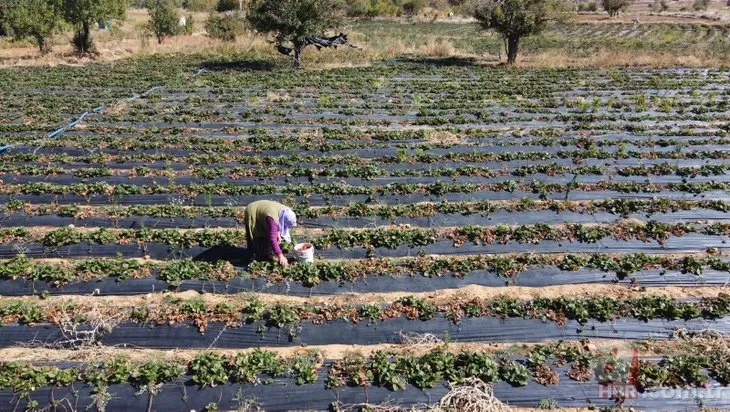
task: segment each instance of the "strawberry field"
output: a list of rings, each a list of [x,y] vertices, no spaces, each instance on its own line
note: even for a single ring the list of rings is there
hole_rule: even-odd
[[[730,296],[724,290],[730,278],[728,253],[730,190],[730,71],[723,69],[516,69],[477,66],[463,59],[402,60],[366,67],[294,72],[267,61],[220,63],[197,57],[131,60],[113,64],[0,71],[0,143],[12,146],[0,154],[0,353],[0,410],[247,410],[364,410],[385,402],[402,407],[433,404],[461,383],[492,382],[496,398],[513,407],[633,407],[669,410],[730,407],[730,397],[719,396],[730,381]],[[243,213],[248,202],[273,199],[291,206],[300,218],[295,237],[316,246],[316,263],[281,266],[247,260]],[[665,396],[685,391],[693,396]]]

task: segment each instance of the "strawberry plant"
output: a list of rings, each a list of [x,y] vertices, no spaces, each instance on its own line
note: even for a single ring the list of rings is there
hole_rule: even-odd
[[[503,380],[514,387],[522,386],[526,386],[531,376],[529,370],[523,365],[514,361],[504,361],[500,364],[499,371],[499,377]]]
[[[636,379],[635,383],[639,391],[645,391],[646,389],[660,387],[664,386],[669,378],[669,374],[667,370],[658,365],[643,360],[639,360],[635,379]]]
[[[198,355],[191,361],[189,368],[193,381],[202,387],[207,386],[215,387],[215,386],[227,383],[229,380],[229,376],[225,366],[225,360],[220,354],[213,352],[206,352]]]
[[[41,240],[44,246],[58,247],[80,243],[82,240],[82,234],[73,230],[69,228],[62,228],[50,232]]]
[[[370,357],[368,367],[372,371],[373,381],[373,385],[386,387],[395,391],[405,389],[405,380],[398,374],[396,364],[390,360],[391,354],[378,350]]]
[[[181,364],[163,361],[152,360],[143,364],[137,369],[131,372],[130,375],[132,382],[139,387],[146,387],[174,381],[185,373],[185,369]]]
[[[403,305],[406,309],[407,318],[412,319],[418,318],[425,321],[433,318],[438,308],[433,304],[423,299],[412,296],[407,296],[399,299],[396,303]]]
[[[253,352],[237,354],[230,362],[231,378],[234,382],[238,382],[257,383],[259,375],[266,374],[272,377],[281,376],[284,372],[284,365],[277,355],[269,351],[259,349],[255,349]]]
[[[378,305],[370,304],[365,304],[360,308],[359,313],[362,318],[366,319],[369,325],[376,324],[377,321],[380,320],[381,314],[381,309]]]
[[[458,354],[454,362],[454,369],[447,374],[447,378],[452,381],[459,382],[470,377],[475,377],[485,382],[495,382],[499,377],[500,364],[486,354],[478,352],[463,352]]]
[[[662,359],[659,365],[667,370],[668,378],[666,383],[673,387],[703,386],[708,382],[709,378],[702,370],[707,367],[707,357],[697,357],[682,355],[678,356],[672,356]]]
[[[278,303],[270,308],[267,316],[269,325],[278,328],[292,328],[299,324],[300,320],[299,316],[293,308],[284,303]]]
[[[289,361],[289,367],[297,385],[301,385],[316,382],[318,378],[317,373],[318,368],[321,364],[322,356],[319,352],[314,351],[310,351],[305,355],[295,357]]]

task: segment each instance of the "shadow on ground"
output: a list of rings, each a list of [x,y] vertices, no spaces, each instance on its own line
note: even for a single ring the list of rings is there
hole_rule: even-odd
[[[483,63],[474,58],[458,57],[430,58],[432,57],[410,57],[398,59],[396,60],[403,63],[408,63],[418,65],[429,65],[439,67],[465,67],[482,66]]]
[[[251,255],[246,248],[238,247],[213,247],[193,257],[194,261],[216,262],[219,261],[227,261],[237,266],[248,266],[253,260]]]
[[[271,71],[279,66],[274,62],[267,60],[255,59],[257,60],[222,61],[212,61],[204,62],[199,66],[210,71]]]

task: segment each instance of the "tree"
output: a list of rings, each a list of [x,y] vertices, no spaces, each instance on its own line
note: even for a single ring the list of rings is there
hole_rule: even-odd
[[[63,0],[64,3],[63,8],[66,21],[74,26],[76,31],[73,39],[73,43],[79,53],[84,53],[93,51],[93,42],[91,36],[91,30],[94,24],[100,21],[123,19],[126,14],[126,9],[130,0]]]
[[[549,22],[566,20],[570,12],[570,8],[560,0],[473,0],[468,9],[471,15],[478,20],[484,29],[493,29],[501,35],[506,42],[508,65],[516,62],[520,40],[524,37],[537,34],[543,30]]]
[[[707,11],[707,10],[709,6],[710,0],[695,0],[695,1],[692,6],[695,11]]]
[[[0,1],[0,37],[5,36],[7,36],[6,19],[6,14],[5,10],[7,6],[4,1]]]
[[[654,0],[654,3],[649,6],[649,7],[652,12],[661,13],[669,9],[669,5],[667,4],[666,0]]]
[[[244,22],[235,14],[228,15],[226,14],[221,15],[211,12],[205,24],[206,31],[210,37],[224,41],[231,42],[235,41],[237,36],[245,31]]]
[[[49,40],[52,36],[60,30],[62,23],[61,8],[61,4],[59,0],[0,0],[1,3],[0,8],[2,15],[2,21],[0,25],[5,26],[15,39],[19,40],[30,38],[35,42],[42,54],[50,53],[51,47]]]
[[[208,12],[214,10],[217,3],[217,0],[183,0],[182,7],[189,11],[200,12]]]
[[[216,7],[216,11],[220,12],[224,12],[233,11],[237,9],[241,10],[240,9],[241,4],[240,4],[239,0],[219,0],[217,5]]]
[[[614,17],[619,15],[619,12],[624,11],[630,6],[632,0],[601,0],[601,4],[604,10],[608,13],[610,17]]]
[[[313,44],[318,47],[330,47],[322,44],[316,44],[310,40],[340,26],[341,16],[340,2],[336,0],[256,0],[252,3],[248,19],[251,27],[261,33],[274,35],[278,50],[282,52],[291,49],[293,53],[294,62],[297,67],[301,65],[301,53],[306,46]],[[284,46],[291,44],[291,48]]]
[[[164,41],[165,37],[173,36],[179,33],[181,29],[179,26],[180,16],[176,7],[172,0],[154,0],[154,2],[150,5],[149,10],[150,17],[149,28],[155,35],[160,44]]]

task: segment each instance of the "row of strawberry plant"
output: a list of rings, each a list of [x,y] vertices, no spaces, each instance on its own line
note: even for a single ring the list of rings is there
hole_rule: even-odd
[[[460,214],[465,215],[478,214],[487,215],[499,211],[516,212],[533,211],[574,212],[585,214],[609,213],[623,217],[639,213],[649,215],[657,213],[666,213],[690,210],[703,209],[726,212],[730,209],[730,203],[722,200],[691,200],[662,198],[648,199],[632,199],[612,198],[582,201],[552,200],[541,201],[526,197],[515,201],[439,202],[440,203],[384,204],[352,203],[347,206],[339,206],[309,207],[305,202],[295,207],[297,214],[308,218],[331,217],[380,217],[386,219],[394,219],[398,217],[414,218],[435,216],[439,214]],[[155,216],[163,217],[159,213]]]
[[[411,296],[405,296],[389,304],[339,304],[327,303],[291,304],[284,302],[266,304],[254,296],[243,303],[234,299],[221,299],[212,304],[199,297],[185,299],[169,296],[159,303],[109,305],[93,308],[94,314],[90,314],[91,307],[86,304],[59,302],[42,305],[29,300],[7,300],[0,303],[0,320],[4,326],[10,323],[30,324],[43,323],[57,324],[67,317],[80,324],[97,316],[109,316],[115,319],[152,325],[176,324],[182,322],[191,322],[204,334],[210,322],[221,322],[233,328],[255,325],[259,334],[270,328],[278,328],[286,331],[294,338],[304,321],[323,326],[334,320],[341,319],[354,323],[365,322],[373,326],[391,319],[404,317],[410,320],[426,321],[439,317],[447,319],[457,325],[467,318],[523,318],[548,320],[562,326],[572,319],[583,325],[591,321],[606,322],[621,318],[635,319],[643,321],[664,320],[720,319],[730,315],[730,295],[720,293],[718,297],[704,298],[694,301],[678,301],[658,294],[627,298],[595,297],[569,298],[536,298],[530,301],[507,297],[500,297],[484,299],[464,296],[445,302]]]
[[[627,218],[630,214],[643,214],[648,215],[701,209],[724,212],[730,211],[730,202],[719,200],[693,200],[658,198],[654,199],[631,199],[611,198],[599,200],[576,201],[554,200],[541,201],[525,197],[516,201],[432,202],[401,204],[375,204],[354,202],[347,206],[335,206],[312,207],[303,202],[293,206],[298,216],[311,219],[326,217],[338,218],[343,217],[379,217],[385,219],[431,217],[439,214],[486,215],[499,211],[514,212],[538,211],[571,212],[586,214],[607,213]],[[0,212],[9,215],[20,212],[27,216],[42,216],[57,215],[61,217],[70,217],[81,220],[92,218],[106,218],[113,220],[124,218],[146,216],[161,218],[233,218],[240,223],[243,218],[244,208],[235,206],[184,206],[178,203],[162,205],[143,205],[87,206],[75,204],[64,205],[56,203],[42,204],[32,204],[26,201],[13,199],[0,206]]]
[[[516,387],[527,385],[531,380],[543,385],[558,385],[559,377],[554,366],[571,365],[566,377],[579,381],[588,381],[594,378],[600,383],[618,382],[628,362],[616,356],[569,346],[558,347],[538,346],[526,361],[518,361],[509,356],[501,356],[479,351],[451,352],[448,347],[439,347],[424,355],[415,355],[384,351],[377,351],[370,355],[351,354],[325,364],[324,353],[312,350],[300,355],[285,358],[264,349],[230,355],[204,351],[188,362],[154,360],[136,363],[124,354],[99,362],[64,368],[53,365],[44,366],[17,362],[7,362],[0,367],[0,388],[13,390],[21,399],[27,399],[29,410],[39,406],[30,396],[35,389],[43,387],[64,387],[77,383],[86,383],[99,390],[111,384],[129,383],[153,397],[164,383],[175,382],[186,376],[200,387],[214,387],[230,383],[251,384],[271,384],[276,377],[290,377],[297,385],[314,384],[325,374],[324,388],[331,389],[348,386],[357,387],[377,386],[397,392],[411,385],[419,389],[430,389],[444,381],[458,383],[474,377],[488,383],[502,381]],[[703,387],[713,378],[726,386],[730,381],[730,372],[724,364],[728,353],[717,351],[707,355],[688,355],[666,356],[657,362],[639,360],[635,368],[635,383],[640,391],[662,387]]]
[[[689,178],[700,176],[722,176],[730,169],[730,165],[720,164],[684,167],[664,162],[650,165],[630,166],[613,168],[602,166],[589,166],[569,167],[555,163],[539,165],[520,166],[513,170],[503,168],[499,169],[480,166],[442,167],[423,169],[408,169],[392,170],[381,168],[375,165],[363,166],[350,166],[343,168],[306,168],[302,167],[284,168],[276,167],[272,168],[226,167],[194,167],[190,170],[178,171],[166,169],[154,169],[144,166],[138,166],[133,169],[112,169],[107,167],[75,168],[68,169],[56,166],[46,166],[8,165],[0,166],[0,173],[29,176],[71,175],[78,178],[88,178],[118,176],[133,178],[138,177],[164,177],[171,178],[191,176],[212,180],[219,178],[230,178],[236,180],[247,178],[277,178],[288,177],[316,179],[321,178],[357,178],[372,180],[377,178],[412,177],[478,177],[493,178],[507,176],[525,177],[540,174],[551,176],[579,175],[584,176],[670,176],[674,175]]]
[[[325,249],[330,247],[349,248],[355,247],[395,249],[402,245],[421,247],[443,240],[453,240],[454,247],[459,247],[468,241],[477,244],[507,244],[511,242],[537,244],[543,241],[562,241],[594,243],[608,237],[624,241],[636,239],[646,242],[653,240],[663,245],[672,236],[681,237],[691,233],[713,236],[725,236],[730,234],[730,223],[664,223],[651,220],[647,222],[626,221],[615,224],[568,224],[557,226],[543,224],[512,226],[505,225],[489,226],[465,226],[453,229],[421,229],[387,228],[347,230],[334,229],[312,239],[312,243],[319,249]],[[177,229],[101,229],[90,231],[67,227],[45,232],[19,228],[0,228],[0,244],[39,243],[47,247],[58,247],[82,243],[101,244],[157,243],[177,247],[196,247],[234,246],[245,244],[245,230]]]
[[[544,241],[563,241],[587,243],[595,243],[606,237],[621,241],[639,240],[646,242],[653,240],[664,245],[671,236],[681,237],[691,233],[696,233],[711,236],[722,236],[730,234],[730,224],[720,223],[704,224],[686,223],[664,223],[652,220],[647,222],[625,221],[614,224],[568,224],[557,226],[542,224],[511,226],[507,225],[487,226],[465,226],[454,229],[411,229],[407,228],[391,229],[385,228],[350,230],[333,229],[311,241],[319,250],[335,246],[341,248],[361,247],[370,248],[385,248],[394,249],[405,244],[411,248],[426,246],[442,240],[453,240],[453,247],[459,247],[468,242],[480,245],[517,243],[538,244]]]
[[[159,149],[182,149],[194,151],[219,152],[228,152],[233,144],[240,150],[294,150],[305,143],[310,150],[315,147],[322,151],[342,150],[360,148],[389,147],[378,141],[388,141],[399,146],[399,140],[407,141],[410,147],[426,150],[430,148],[450,148],[456,146],[501,147],[509,146],[576,147],[580,148],[593,147],[612,147],[622,145],[629,145],[637,147],[656,147],[718,145],[728,144],[728,139],[720,136],[708,136],[703,138],[685,139],[672,138],[648,139],[607,138],[599,137],[563,137],[564,131],[560,135],[540,136],[540,132],[531,130],[522,132],[517,130],[510,134],[501,130],[492,132],[488,130],[439,129],[433,136],[443,133],[453,137],[452,141],[430,141],[429,135],[423,130],[386,131],[371,130],[368,139],[359,139],[339,141],[332,141],[332,133],[323,132],[324,136],[312,133],[308,134],[298,133],[291,137],[273,135],[266,139],[261,139],[254,133],[255,129],[246,130],[246,135],[236,134],[227,138],[213,137],[200,137],[195,129],[144,130],[142,136],[132,136],[122,140],[110,140],[109,136],[115,136],[115,130],[94,131],[91,126],[84,135],[70,135],[63,140],[47,142],[43,147],[52,148],[96,148],[129,151]],[[10,139],[14,144],[24,143],[33,144],[40,140],[35,136],[19,135]],[[506,141],[497,140],[506,137],[511,139]]]
[[[569,193],[575,191],[614,191],[622,193],[660,193],[664,191],[698,194],[710,191],[725,191],[730,189],[730,182],[709,182],[695,183],[683,182],[660,184],[648,182],[622,182],[602,181],[595,183],[579,183],[577,176],[570,183],[545,183],[534,180],[530,183],[522,183],[516,179],[493,184],[453,183],[438,182],[428,184],[412,183],[391,183],[384,185],[351,185],[339,183],[321,183],[276,185],[266,184],[238,185],[232,182],[213,184],[198,184],[180,185],[173,182],[166,185],[157,184],[147,185],[120,184],[112,185],[105,182],[87,183],[79,183],[67,185],[41,182],[13,184],[0,184],[0,194],[9,195],[17,194],[34,195],[58,195],[75,194],[81,196],[111,196],[169,194],[177,194],[186,196],[211,195],[230,195],[234,196],[282,194],[300,196],[310,194],[343,195],[397,195],[416,194],[442,196],[448,193],[503,192],[523,191],[538,194],[542,199],[553,193]]]
[[[65,164],[76,163],[129,163],[133,162],[144,163],[154,161],[174,162],[185,164],[205,165],[236,162],[245,165],[269,165],[296,166],[303,163],[366,165],[378,163],[395,164],[403,164],[451,162],[476,162],[543,161],[554,159],[586,160],[591,159],[611,160],[636,159],[656,160],[660,159],[683,160],[730,160],[730,154],[722,150],[699,150],[643,151],[627,150],[625,147],[615,151],[602,150],[595,148],[550,152],[544,151],[512,152],[508,151],[496,153],[476,150],[469,152],[453,152],[440,154],[429,151],[418,151],[411,153],[403,148],[394,155],[368,156],[342,155],[304,155],[300,154],[265,156],[251,154],[221,153],[192,153],[187,156],[182,156],[165,153],[144,153],[134,152],[127,154],[109,154],[99,153],[91,155],[47,154],[21,153],[4,155],[4,160],[8,163],[28,162]]]
[[[109,278],[119,280],[148,278],[152,276],[175,287],[185,280],[211,280],[228,281],[235,277],[248,278],[265,278],[269,284],[293,281],[309,288],[325,281],[350,282],[372,276],[419,276],[432,277],[451,276],[462,277],[479,270],[490,271],[509,280],[532,268],[550,266],[562,271],[595,270],[614,274],[619,279],[623,279],[640,271],[653,269],[701,275],[707,270],[730,272],[730,263],[714,256],[675,256],[631,254],[613,256],[602,254],[589,254],[543,255],[530,253],[515,255],[481,255],[461,257],[426,257],[395,259],[370,259],[362,261],[320,261],[305,265],[294,265],[284,268],[265,262],[254,262],[245,269],[236,268],[226,261],[209,262],[186,260],[163,262],[143,262],[121,258],[105,259],[92,259],[54,263],[48,263],[30,259],[21,254],[11,259],[3,261],[0,267],[0,279],[18,279],[47,282],[52,286],[61,286],[74,282],[84,282]]]

